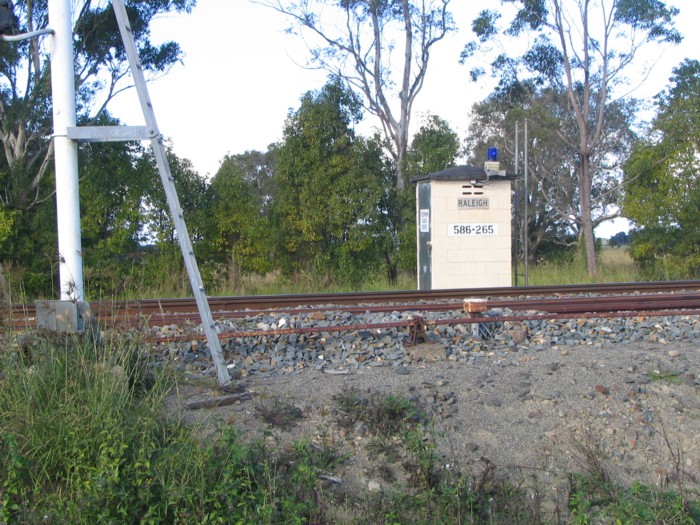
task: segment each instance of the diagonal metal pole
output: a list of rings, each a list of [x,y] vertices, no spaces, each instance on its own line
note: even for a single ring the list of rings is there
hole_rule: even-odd
[[[158,130],[155,114],[149,95],[145,78],[123,0],[113,0],[113,6],[139,98],[146,124],[152,135],[151,144],[167,199],[195,299],[197,304],[213,362],[215,366],[219,385],[224,386],[230,382],[229,373],[224,361],[220,343],[192,246],[176,191],[165,148],[162,141],[162,136]]]

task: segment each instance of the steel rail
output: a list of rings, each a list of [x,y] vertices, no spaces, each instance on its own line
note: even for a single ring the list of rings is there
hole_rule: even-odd
[[[208,300],[217,318],[230,318],[274,312],[309,312],[310,306],[333,305],[334,309],[356,312],[372,311],[453,310],[459,308],[464,298],[487,298],[488,308],[508,308],[512,310],[537,310],[558,313],[586,312],[605,304],[606,310],[636,310],[686,307],[690,308],[700,306],[699,281],[671,281],[667,282],[623,283],[585,285],[537,286],[510,288],[489,288],[444,290],[325,294],[213,297]],[[92,303],[93,312],[99,321],[105,324],[121,327],[129,326],[177,324],[196,321],[196,305],[193,299],[148,299],[144,300],[106,301]],[[3,314],[5,328],[19,330],[34,327],[35,306],[23,304],[14,306]],[[625,293],[631,295],[589,297],[584,294],[606,294]],[[555,298],[537,298],[543,295],[551,295]],[[300,305],[309,306],[301,310]]]
[[[679,294],[616,296],[603,296],[576,298],[562,297],[551,299],[490,300],[483,303],[487,309],[534,310],[555,313],[567,313],[601,311],[614,311],[629,310],[633,311],[668,308],[687,308],[700,307],[700,292]],[[449,311],[460,310],[464,301],[437,303],[419,303],[352,306],[342,305],[333,305],[332,310],[357,314],[395,311],[402,312]],[[231,319],[261,315],[287,315],[309,314],[316,311],[325,311],[329,308],[279,309],[224,311],[217,311],[215,317]],[[147,320],[151,325],[177,324],[196,321],[196,313],[181,313],[179,314],[156,314]]]
[[[667,292],[685,290],[693,290],[700,291],[700,281],[663,281],[665,282],[621,283],[516,287],[505,288],[501,287],[440,290],[418,290],[375,292],[357,292],[252,296],[231,296],[209,297],[211,308],[217,311],[257,310],[264,309],[288,308],[304,305],[342,304],[405,303],[411,301],[428,301],[460,300],[466,297],[490,297],[495,298],[552,295],[571,296],[569,295],[598,293],[602,294],[621,293],[636,293]],[[112,302],[111,305],[120,304],[127,308],[138,308],[145,312],[156,311],[166,311],[172,313],[192,311],[192,299],[147,299],[135,301]]]

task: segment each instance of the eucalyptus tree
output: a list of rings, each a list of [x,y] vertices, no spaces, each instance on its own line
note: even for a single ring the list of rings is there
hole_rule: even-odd
[[[700,276],[700,61],[687,59],[674,70],[670,86],[656,97],[657,112],[648,137],[638,142],[629,161],[625,166],[626,190],[623,207],[624,215],[633,221],[631,255],[657,278],[683,278]]]
[[[310,66],[322,69],[342,80],[369,113],[379,119],[386,145],[396,165],[396,187],[401,190],[405,186],[404,163],[410,140],[409,128],[414,103],[424,84],[433,47],[455,28],[448,8],[451,0],[258,0],[256,2],[270,7],[289,17],[293,23],[290,32],[300,35],[310,45]],[[394,96],[398,98],[398,107],[393,100]]]
[[[181,158],[174,153],[170,144],[166,144],[166,153],[181,206],[195,251],[206,235],[210,218],[211,197],[208,191],[208,184],[205,178],[200,176],[189,159]],[[159,245],[171,245],[177,248],[177,234],[158,173],[152,150],[148,148],[135,159],[134,169],[145,174],[147,184],[144,192],[141,213],[144,221],[143,242]],[[175,251],[179,254],[179,248]]]
[[[531,259],[537,259],[540,250],[546,243],[559,244],[563,248],[575,232],[576,222],[571,220],[578,208],[576,185],[571,176],[575,166],[575,156],[570,152],[562,148],[555,134],[556,116],[551,110],[558,107],[558,94],[538,92],[536,87],[517,83],[509,86],[502,86],[484,100],[474,104],[471,110],[469,131],[464,146],[468,161],[475,164],[483,163],[488,147],[498,147],[500,163],[511,171],[519,170],[521,177],[515,183],[514,215],[515,227],[521,247],[526,240],[529,247],[528,253]],[[523,178],[524,122],[528,122],[528,140],[531,153],[528,157],[528,183],[526,196]],[[519,141],[521,148],[520,158],[516,162],[515,141],[515,128],[520,125]],[[528,223],[524,224],[525,217],[523,211],[525,199],[528,205]]]
[[[138,158],[145,153],[143,146],[135,142],[120,143],[110,142],[106,143],[85,143],[79,150],[79,158],[81,185],[81,230],[84,265],[85,283],[92,296],[113,297],[127,290],[131,285],[134,264],[142,259],[145,230],[147,226],[147,218],[143,211],[155,175],[149,166],[140,165]],[[31,215],[46,213],[55,216],[53,203],[46,203],[37,207]],[[100,123],[114,125],[114,120],[101,118]],[[46,250],[54,251],[56,244],[45,246]],[[51,232],[55,231],[55,223],[51,219]]]
[[[55,219],[52,132],[52,107],[50,87],[50,47],[46,37],[15,43],[3,42],[0,46],[0,176],[0,263],[33,269],[44,259],[52,261],[55,250]],[[127,60],[110,2],[103,0],[77,0],[72,2],[74,21],[75,80],[79,123],[86,124],[107,116],[107,106],[116,95],[129,87]],[[171,12],[188,12],[195,6],[195,0],[126,0],[126,6],[143,68],[149,78],[162,74],[182,58],[178,43],[170,41],[156,45],[151,40],[150,25],[157,16]],[[26,0],[14,2],[21,32],[35,31],[49,27],[48,0]],[[104,148],[85,146],[84,158],[95,159],[121,147]],[[99,220],[91,216],[86,223],[89,233]],[[122,177],[137,177],[129,172],[118,169]],[[90,177],[82,165],[81,178]],[[127,151],[131,146],[123,146],[122,151]],[[108,185],[95,190],[107,190]],[[125,187],[132,183],[123,181]]]
[[[603,168],[593,163],[593,156],[605,157],[605,131],[610,105],[615,102],[616,89],[625,82],[625,76],[637,61],[640,49],[647,43],[678,43],[682,38],[672,25],[678,10],[658,0],[505,0],[501,3],[513,7],[505,11],[511,14],[509,24],[500,25],[501,12],[485,9],[471,25],[478,39],[465,46],[463,57],[466,61],[477,52],[492,51],[496,55],[491,66],[507,85],[519,80],[532,80],[542,86],[548,86],[565,95],[556,132],[562,147],[571,151],[576,157],[575,176],[579,202],[576,220],[585,248],[586,263],[590,274],[597,272],[592,206],[594,178],[601,175]],[[471,75],[476,79],[484,72],[483,68],[474,68]],[[530,45],[524,46],[519,38],[525,36]],[[565,131],[570,126],[576,131],[573,136]]]
[[[515,170],[515,127],[520,124],[520,149],[519,170],[523,168],[523,149],[528,146],[528,196],[519,191],[517,203],[527,197],[529,212],[527,226],[518,224],[522,242],[527,234],[531,258],[537,257],[540,246],[557,253],[556,244],[567,250],[573,239],[581,237],[580,196],[577,178],[578,154],[571,148],[562,147],[561,136],[574,140],[577,133],[574,123],[565,118],[566,94],[550,86],[540,87],[533,81],[517,81],[512,84],[502,84],[486,99],[473,105],[468,137],[465,142],[466,153],[472,161],[483,161],[487,147],[498,146],[501,153],[501,161]],[[636,137],[633,131],[637,104],[633,99],[613,101],[608,104],[601,146],[591,154],[591,164],[598,172],[591,185],[591,212],[594,227],[610,217],[609,210],[620,204],[620,160],[626,158]],[[524,121],[528,121],[528,143],[524,141]],[[523,220],[523,214],[516,214],[516,220]]]
[[[51,170],[52,144],[51,140],[52,122],[49,57],[50,47],[38,38],[22,42],[2,44],[0,54],[0,136],[6,165],[1,176],[3,190],[0,196],[0,203],[6,209],[29,210],[51,195],[50,185],[42,184]],[[100,0],[81,0],[73,2],[74,18],[75,78],[80,118],[93,118],[103,113],[111,99],[130,85],[127,80],[128,64],[111,3]],[[176,11],[189,11],[195,6],[195,0],[126,0],[126,8],[145,73],[152,75],[161,74],[181,59],[179,44],[171,41],[155,46],[150,40],[151,22],[160,14]],[[48,27],[48,0],[29,0],[15,4],[21,31],[34,31]]]
[[[98,264],[101,259],[110,259],[136,250],[143,240],[144,231],[147,226],[147,217],[142,211],[149,193],[153,171],[138,166],[138,157],[144,154],[142,146],[136,142],[122,143],[87,143],[80,149],[81,177],[81,228],[86,266]]]
[[[226,155],[221,161],[217,175],[221,172],[232,173],[234,170],[251,189],[254,199],[259,205],[261,210],[265,211],[274,197],[275,188],[274,181],[274,175],[276,167],[276,146],[271,143],[266,151],[248,150],[243,153]]]
[[[81,225],[86,284],[97,295],[114,295],[130,271],[128,259],[138,252],[143,241],[148,219],[144,211],[149,195],[154,194],[157,175],[153,167],[139,161],[144,154],[144,148],[136,142],[86,143],[79,150],[79,159],[81,187]],[[13,222],[4,243],[0,240],[3,263],[14,281],[21,279],[29,297],[50,294],[58,258],[56,251],[56,217],[55,204],[49,199],[36,204],[28,211],[14,209],[7,211]],[[115,125],[116,119],[101,117],[97,123],[105,125]]]

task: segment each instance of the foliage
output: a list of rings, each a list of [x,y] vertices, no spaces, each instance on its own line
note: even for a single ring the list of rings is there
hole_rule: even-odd
[[[567,122],[562,109],[566,104],[566,94],[553,87],[541,87],[531,80],[502,84],[488,97],[472,107],[472,120],[465,146],[467,155],[472,162],[483,161],[487,147],[498,146],[502,164],[515,171],[515,128],[519,125],[519,150],[518,169],[521,180],[515,187],[515,218],[517,231],[521,232],[519,242],[524,243],[524,151],[528,147],[528,216],[527,233],[531,260],[547,259],[550,253],[573,252],[573,246],[581,234],[580,207],[580,194],[575,175],[579,161],[575,151],[562,145],[562,134],[570,141],[575,141],[576,130]],[[591,213],[594,227],[609,218],[608,211],[617,201],[620,190],[618,169],[615,164],[619,158],[625,158],[635,137],[632,131],[636,102],[627,100],[609,104],[604,125],[605,131],[602,146],[591,155],[591,163],[598,171],[591,184]],[[527,144],[525,140],[525,122],[527,122]]]
[[[458,136],[450,127],[448,122],[436,115],[427,115],[412,140],[406,156],[406,174],[410,177],[428,174],[442,170],[454,165],[455,160],[459,152],[459,141]]]
[[[27,296],[34,298],[52,294],[58,258],[56,251],[56,213],[52,159],[52,113],[49,60],[50,46],[37,39],[16,43],[3,43],[0,53],[0,141],[3,147],[0,161],[0,261],[17,273],[16,280],[23,281]],[[138,227],[143,223],[136,218],[137,204],[146,188],[142,174],[129,171],[139,153],[135,145],[86,145],[80,150],[83,212],[89,214],[85,222],[86,262],[95,263],[95,255],[104,251],[104,258],[100,260],[93,284],[100,290],[125,277],[112,258],[118,253],[122,256],[130,252],[139,236]],[[117,124],[106,112],[106,106],[115,95],[128,87],[126,57],[110,2],[93,0],[71,2],[74,13],[74,40],[78,118],[79,124]],[[195,5],[195,0],[126,0],[127,10],[145,73],[150,77],[163,73],[180,60],[180,50],[176,43],[168,41],[156,46],[150,40],[150,24],[156,16],[172,12],[188,12]],[[40,30],[49,27],[47,0],[29,0],[15,3],[21,31]],[[102,196],[97,188],[109,190]],[[86,167],[85,162],[95,163]]]
[[[386,233],[379,229],[377,219],[380,201],[386,190],[382,185],[385,166],[380,147],[376,142],[357,137],[350,126],[360,118],[360,107],[338,81],[331,81],[320,91],[306,93],[302,98],[301,107],[288,117],[283,140],[277,149],[276,196],[271,206],[279,256],[278,263],[284,272],[306,271],[335,276],[347,282],[357,282],[378,272],[380,259],[377,247]]]
[[[573,264],[577,256],[580,255],[575,237],[571,235],[555,235],[551,237],[536,238],[535,242],[530,245],[529,256],[530,254],[530,263],[541,264]]]
[[[645,523],[686,524],[691,525],[700,521],[700,505],[696,502],[688,501],[679,494],[671,491],[667,492],[660,491],[639,482],[634,482],[630,488],[625,488],[609,483],[602,483],[593,476],[585,474],[578,474],[570,477],[569,509],[572,523]]]
[[[86,292],[90,295],[100,297],[126,294],[135,284],[135,273],[140,274],[162,254],[169,260],[171,252],[180,253],[161,181],[151,152],[134,143],[117,143],[85,143],[79,149],[79,174],[81,178],[81,221]],[[3,244],[5,264],[12,270],[14,280],[23,282],[27,294],[32,298],[50,295],[53,289],[58,259],[56,252],[56,216],[55,203],[48,199],[29,210],[16,210],[11,213],[13,228]],[[206,182],[193,171],[190,163],[167,151],[171,168],[190,232],[196,243],[202,239],[209,220]],[[148,282],[155,275],[170,275],[157,271],[147,277]],[[183,267],[178,254],[175,269]],[[116,122],[105,117],[100,122]],[[156,250],[153,243],[159,243]]]
[[[177,296],[192,294],[185,270],[177,236],[161,179],[151,150],[121,144],[116,145],[97,145],[98,150],[119,151],[119,155],[112,158],[111,171],[105,173],[103,159],[89,159],[80,170],[88,172],[82,186],[93,190],[86,200],[91,203],[95,199],[99,205],[84,211],[89,225],[94,220],[103,221],[109,242],[119,241],[111,245],[101,242],[94,245],[89,237],[84,244],[86,253],[85,264],[86,286],[93,296],[108,297],[133,293],[136,288],[158,276],[157,282],[164,282],[169,278],[173,279]],[[206,181],[197,174],[189,160],[177,157],[167,145],[166,152],[179,201],[196,254],[200,256],[207,251],[204,241],[209,231],[211,200]],[[108,181],[103,180],[106,175],[113,177]],[[104,205],[100,212],[99,203]]]
[[[91,296],[110,296],[116,293],[123,293],[130,284],[129,276],[132,270],[132,263],[140,258],[145,231],[149,221],[143,211],[147,201],[147,196],[155,191],[153,171],[137,161],[145,153],[142,146],[136,143],[113,143],[86,143],[79,147],[79,172],[81,176],[81,222],[85,285]],[[112,126],[117,121],[103,117],[99,123]]]
[[[52,109],[50,89],[49,46],[40,45],[36,38],[19,43],[3,45],[0,61],[0,140],[4,146],[3,165],[0,174],[4,189],[0,203],[10,209],[30,210],[50,196],[52,191],[50,178],[52,151],[51,138],[52,124]],[[124,78],[127,72],[126,56],[111,5],[97,0],[81,0],[72,4],[74,15],[74,40],[78,110],[82,119],[90,119],[103,113],[109,101],[120,91],[126,88]],[[155,17],[164,13],[191,10],[195,0],[160,0],[156,1],[128,0],[126,6],[144,71],[152,75],[164,72],[181,58],[179,47],[175,42],[166,42],[157,46],[150,41],[150,24]],[[49,27],[47,0],[29,0],[15,5],[21,31],[32,31]]]
[[[625,169],[625,175],[628,185],[622,210],[633,222],[634,227],[631,238],[631,254],[651,278],[673,278],[688,276],[696,278],[700,275],[700,168],[699,154],[700,150],[700,64],[697,60],[686,60],[675,69],[669,89],[657,96],[658,113],[652,123],[650,139],[639,141]]]
[[[621,231],[614,235],[609,239],[609,246],[613,247],[622,246],[628,245],[630,241],[630,236],[627,232]]]
[[[407,474],[406,483],[396,483],[375,494],[324,485],[322,479],[335,480],[334,472],[348,459],[337,448],[301,438],[274,450],[259,442],[243,443],[235,427],[224,425],[201,441],[201,428],[188,428],[162,413],[164,397],[177,378],[167,367],[158,366],[125,339],[108,334],[101,345],[68,336],[51,340],[25,334],[21,347],[6,339],[0,357],[0,500],[0,523],[17,523],[95,523],[336,523],[341,512],[345,523],[545,523],[549,517],[536,478],[527,483],[516,473],[485,460],[472,473],[446,469],[442,458],[437,457],[429,417],[416,402],[402,397],[348,390],[335,399],[339,423],[352,426],[362,420],[371,434],[386,441],[382,457],[393,451]],[[700,517],[698,501],[671,491],[665,492],[636,483],[627,489],[587,473],[571,474],[567,509],[572,522],[695,523]],[[285,403],[267,404],[276,422]]]
[[[2,263],[13,281],[21,283],[27,296],[33,298],[45,296],[52,292],[57,272],[58,263],[56,227],[56,210],[53,201],[45,201],[31,210],[11,209],[0,205],[3,215],[8,214],[12,221],[12,227],[8,236],[2,244]]]
[[[601,4],[584,0],[509,0],[515,9],[509,24],[502,28],[499,24],[500,12],[484,10],[471,25],[478,39],[465,47],[462,59],[467,60],[477,51],[489,50],[492,43],[497,42],[497,50],[518,49],[517,38],[527,32],[532,44],[521,52],[509,54],[498,50],[491,65],[504,87],[526,81],[564,96],[558,104],[554,129],[562,147],[576,157],[575,169],[570,176],[576,180],[579,201],[576,219],[584,245],[588,270],[592,275],[597,272],[592,204],[595,200],[593,179],[606,175],[606,164],[618,165],[623,158],[607,144],[606,121],[611,118],[610,111],[616,89],[623,86],[625,73],[632,67],[639,49],[648,42],[677,43],[682,39],[672,24],[678,9],[668,7],[660,0],[642,0],[634,2],[615,0]],[[477,79],[483,70],[474,69],[471,74]]]
[[[195,429],[187,429],[161,416],[162,400],[170,382],[163,370],[146,390],[138,379],[147,368],[140,357],[134,360],[134,349],[120,340],[109,341],[107,347],[96,347],[87,341],[67,340],[63,342],[35,341],[31,348],[30,363],[22,352],[0,354],[3,376],[0,380],[0,521],[4,523],[62,523],[69,515],[72,523],[302,523],[315,520],[323,513],[314,502],[317,472],[332,469],[342,458],[329,449],[319,451],[300,440],[287,454],[278,456],[261,446],[242,447],[233,428],[223,429],[217,440],[204,447],[195,441]]]
[[[253,154],[249,152],[242,155],[225,157],[210,184],[211,204],[208,223],[210,230],[207,242],[211,244],[209,257],[217,261],[228,263],[228,269],[233,272],[234,278],[240,276],[242,272],[254,272],[263,274],[270,270],[272,266],[270,245],[271,233],[269,217],[265,212],[270,197],[265,192],[270,176],[265,173],[255,173],[260,165],[252,158],[254,173],[246,171],[246,163]]]
[[[191,161],[177,157],[168,145],[167,150],[167,157],[181,209],[183,210],[189,234],[196,248],[198,241],[204,237],[207,224],[209,220],[210,196],[207,191],[207,181],[194,170]],[[177,239],[177,233],[173,224],[171,214],[152,150],[148,149],[142,155],[135,159],[137,169],[143,170],[148,176],[149,185],[141,212],[145,215],[144,241],[152,243],[174,243]]]
[[[242,154],[230,155],[226,155],[221,162],[220,169],[227,163],[231,164],[236,170],[240,172],[245,182],[251,186],[256,202],[258,202],[262,210],[266,210],[275,195],[274,176],[276,168],[276,153],[275,144],[269,146],[267,151],[263,152],[257,151],[246,151]]]
[[[140,242],[146,219],[141,213],[144,203],[145,196],[150,188],[149,173],[134,168],[135,160],[142,150],[139,145],[131,143],[89,143],[80,148],[80,164],[85,167],[81,170],[81,226],[86,265],[96,264],[136,250]]]
[[[10,237],[13,228],[14,220],[13,213],[7,210],[0,208],[0,249],[3,245],[3,242]]]
[[[290,3],[279,0],[257,0],[260,4],[266,5],[288,16],[292,22],[290,33],[299,33],[310,45],[311,62],[313,66],[323,69],[342,81],[364,107],[381,122],[385,145],[389,151],[396,169],[396,187],[400,190],[405,186],[404,163],[409,144],[409,130],[412,106],[423,86],[432,49],[445,35],[454,30],[452,17],[448,10],[449,0],[425,0],[421,2],[405,0],[370,0],[334,1],[316,0]],[[395,49],[400,50],[400,69],[399,80],[394,80],[396,57],[391,53]],[[399,111],[389,102],[394,98],[400,101]],[[404,40],[397,44],[393,35]],[[336,17],[344,22],[340,24],[335,23]]]

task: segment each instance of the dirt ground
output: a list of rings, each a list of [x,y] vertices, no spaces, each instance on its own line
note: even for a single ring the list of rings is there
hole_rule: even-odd
[[[318,444],[332,444],[350,455],[350,460],[332,475],[354,491],[383,490],[395,476],[387,476],[387,469],[400,470],[366,446],[372,438],[361,424],[349,429],[339,424],[340,415],[335,398],[352,389],[362,395],[385,394],[404,396],[417,402],[432,418],[433,437],[444,468],[477,474],[487,463],[516,476],[532,478],[555,495],[564,488],[567,473],[589,470],[590,452],[595,452],[614,482],[628,484],[635,480],[665,488],[683,484],[684,490],[700,490],[700,350],[696,342],[665,344],[640,343],[601,348],[591,345],[555,347],[544,351],[503,356],[485,352],[472,363],[445,361],[439,348],[429,346],[414,350],[414,361],[406,367],[365,367],[336,375],[306,369],[297,375],[260,378],[246,377],[235,383],[248,395],[231,405],[194,410],[185,407],[189,403],[226,395],[194,378],[179,387],[169,398],[169,409],[189,423],[201,422],[204,432],[221,424],[236,426],[246,440],[263,439],[272,446],[285,447],[298,438],[307,438]],[[301,419],[288,430],[266,423],[259,408],[273,403],[300,411]]]

